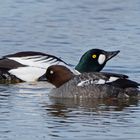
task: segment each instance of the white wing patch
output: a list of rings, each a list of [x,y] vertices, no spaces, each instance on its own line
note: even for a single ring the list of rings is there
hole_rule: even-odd
[[[105,84],[107,82],[105,80],[101,79],[97,80],[95,80],[95,84]]]
[[[119,77],[110,77],[108,81],[106,81],[106,83],[110,83],[115,81],[119,79]]]
[[[75,74],[80,74],[80,73],[69,66],[62,61],[57,60],[56,58],[45,56],[40,55],[36,55],[34,56],[18,57],[8,57],[8,59],[10,59],[20,63],[27,66],[32,67],[41,68],[42,70],[42,68],[47,70],[48,67],[52,65],[63,65],[67,67]]]
[[[99,85],[113,82],[117,80],[118,79],[120,78],[117,77],[110,77],[108,81],[104,80],[105,79],[101,79],[95,80],[91,79],[83,81],[82,81],[76,85],[79,86],[84,87],[85,86],[95,84],[95,85]]]
[[[61,63],[65,64],[63,62],[59,61],[58,62],[55,58],[51,57],[53,58],[48,58],[47,56],[35,55],[37,56],[33,56],[21,57],[8,57],[8,59],[10,59],[20,63],[24,65],[35,67],[45,68],[45,69],[49,67],[51,65],[55,65],[61,62]]]
[[[105,80],[101,79],[97,80],[93,80],[89,79],[90,80],[81,81],[81,82],[77,84],[77,86],[81,86],[81,87],[94,84],[105,84],[107,82]]]
[[[91,81],[89,80],[84,80],[86,81],[81,81],[81,82],[77,84],[77,86],[81,86],[81,87],[91,84]]]
[[[62,65],[67,67],[75,74],[80,74],[77,71],[70,67],[62,61],[57,60],[57,59],[52,57],[39,55],[35,55],[35,56],[17,57],[8,57],[8,59],[13,60],[22,64],[25,65],[25,66],[17,68],[18,69],[12,69],[8,72],[14,75],[20,79],[24,81],[30,82],[31,81],[35,81],[46,72],[47,68],[52,65]]]

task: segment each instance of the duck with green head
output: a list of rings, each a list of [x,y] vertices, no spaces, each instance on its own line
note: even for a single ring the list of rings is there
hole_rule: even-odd
[[[121,51],[106,51],[99,49],[92,49],[88,51],[81,57],[81,58],[79,62],[75,68],[75,69],[81,73],[86,72],[98,72],[102,70],[106,64],[107,62],[108,61],[119,53]]]
[[[75,69],[74,69],[71,67],[65,62],[59,58],[53,55],[47,54],[47,53],[28,51],[23,52],[19,52],[12,54],[11,54],[4,56],[0,59],[0,83],[3,82],[1,83],[9,82],[7,83],[26,82],[32,82],[40,80],[46,80],[46,79],[44,75],[46,71],[47,68],[52,65],[61,65],[65,66],[69,69],[75,74],[79,74],[83,72],[98,71],[100,71],[105,65],[107,61],[119,53],[119,51],[115,51],[109,52],[103,50],[97,49],[92,49],[88,51],[83,55]]]

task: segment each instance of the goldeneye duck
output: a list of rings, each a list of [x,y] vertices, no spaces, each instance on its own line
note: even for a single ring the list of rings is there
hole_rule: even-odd
[[[47,68],[52,65],[63,65],[70,69],[74,74],[80,74],[80,72],[99,71],[105,66],[106,62],[119,53],[119,51],[115,51],[109,52],[103,50],[97,49],[92,49],[88,51],[81,57],[81,58],[78,64],[75,68],[76,69],[71,68],[68,64],[59,58],[55,56],[47,54],[40,52],[27,51],[23,52],[19,52],[17,53],[4,56],[0,59],[0,81],[5,82],[24,82],[22,81],[31,82],[39,80],[37,79],[41,80],[41,78],[45,73]]]
[[[99,72],[83,73],[79,75],[74,75],[69,69],[64,66],[58,65],[54,65],[52,66],[51,66],[47,69],[46,74],[47,81],[54,85],[57,88],[52,89],[52,90],[49,95],[50,97],[63,98],[121,98],[136,97],[140,91],[138,90],[138,86],[140,86],[140,84],[134,81],[128,79],[128,76],[119,74],[111,73]]]
[[[83,55],[80,60],[76,67],[74,68],[81,73],[86,72],[98,72],[102,70],[106,64],[107,62],[108,61],[115,56],[121,51],[117,50],[119,51],[106,51],[99,49],[92,49],[88,51],[84,54]]]

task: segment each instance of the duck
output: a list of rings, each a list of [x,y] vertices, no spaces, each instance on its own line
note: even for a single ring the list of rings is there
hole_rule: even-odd
[[[55,98],[74,98],[83,99],[87,98],[94,99],[115,98],[119,98],[123,99],[131,97],[137,97],[140,92],[139,89],[140,83],[138,83],[129,79],[127,75],[113,73],[101,72],[86,72],[79,75],[76,75],[70,71],[67,67],[60,65],[52,65],[47,69],[46,74],[47,81],[52,84],[55,87],[50,91],[49,96]]]
[[[45,73],[47,68],[52,65],[61,65],[65,66],[73,73],[77,75],[83,72],[98,71],[102,70],[105,65],[107,62],[108,61],[115,56],[120,52],[119,50],[115,51],[106,51],[99,49],[90,49],[92,50],[88,50],[81,58],[75,69],[71,67],[70,66],[69,64],[65,62],[60,58],[56,57],[56,56],[45,53],[32,51],[27,51],[19,52],[3,56],[0,60],[0,80],[2,83],[6,82],[11,83],[11,82],[15,83],[22,82],[31,82],[45,80],[42,78]]]

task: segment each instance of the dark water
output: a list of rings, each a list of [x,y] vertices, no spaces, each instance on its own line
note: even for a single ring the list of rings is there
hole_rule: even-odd
[[[30,0],[6,0],[0,2],[0,56],[19,51],[32,50],[46,52],[60,57],[67,62],[73,65],[76,65],[81,55],[86,51],[92,48],[99,48],[107,50],[120,50],[121,52],[118,57],[111,60],[106,66],[105,70],[126,74],[132,79],[140,82],[140,1],[138,0],[80,0]],[[28,83],[21,83],[23,84],[11,85],[0,85],[0,140],[50,140],[54,139],[61,140],[94,140],[140,140],[140,101],[138,100],[115,101],[89,100],[80,101],[74,100],[56,100],[48,98],[49,89],[45,83],[36,83],[32,84]]]

